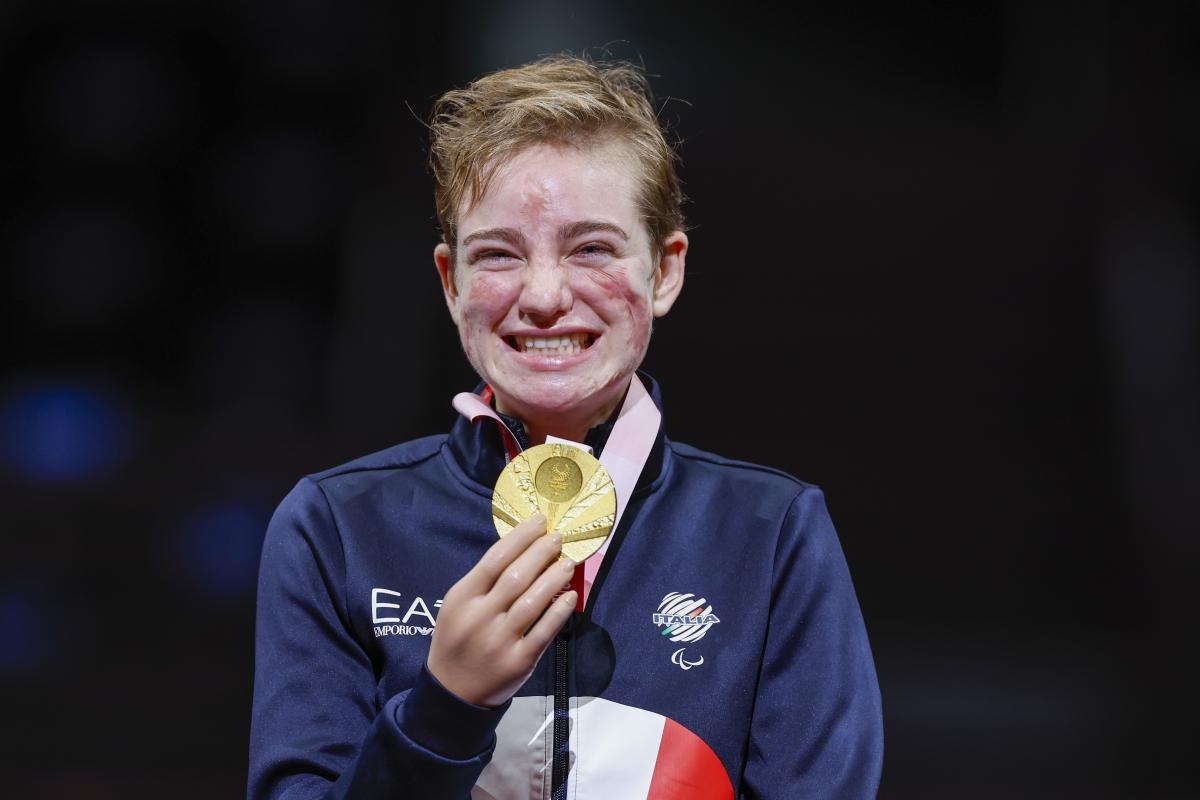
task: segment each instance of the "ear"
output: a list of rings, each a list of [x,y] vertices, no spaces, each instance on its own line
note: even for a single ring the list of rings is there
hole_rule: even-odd
[[[662,317],[670,310],[683,287],[686,255],[689,243],[686,234],[677,230],[665,237],[662,244],[662,253],[658,267],[652,301],[652,309],[655,317]]]
[[[434,259],[449,312],[456,325],[458,321],[458,302],[459,294],[456,281],[454,257],[449,246],[444,243],[439,243],[434,250]]]

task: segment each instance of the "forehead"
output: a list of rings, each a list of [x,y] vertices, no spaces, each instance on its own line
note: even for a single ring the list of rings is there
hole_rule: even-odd
[[[458,231],[460,241],[475,230],[499,226],[526,229],[531,234],[540,227],[587,220],[613,222],[633,234],[641,229],[636,199],[637,183],[633,158],[622,144],[614,141],[582,145],[542,143],[527,147],[497,167],[483,196],[459,216]]]

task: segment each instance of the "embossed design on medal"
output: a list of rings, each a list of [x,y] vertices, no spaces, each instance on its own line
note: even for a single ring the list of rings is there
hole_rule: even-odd
[[[517,455],[500,474],[493,493],[493,520],[500,536],[504,536],[521,521],[538,513],[546,514],[548,531],[561,533],[563,542],[563,553],[579,563],[598,550],[612,529],[616,514],[616,493],[610,475],[598,460],[580,448],[555,443],[535,446]]]

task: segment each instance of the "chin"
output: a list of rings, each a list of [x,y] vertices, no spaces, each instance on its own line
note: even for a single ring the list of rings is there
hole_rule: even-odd
[[[492,384],[494,390],[503,395],[519,416],[535,419],[546,419],[575,417],[581,413],[589,414],[599,411],[619,397],[622,380],[596,385],[595,381],[586,379],[564,380],[562,375],[548,376],[543,373],[520,379]]]
[[[513,404],[521,408],[525,413],[548,416],[561,416],[574,414],[584,407],[598,404],[603,401],[580,387],[564,386],[537,380],[522,381],[515,391],[506,393]]]

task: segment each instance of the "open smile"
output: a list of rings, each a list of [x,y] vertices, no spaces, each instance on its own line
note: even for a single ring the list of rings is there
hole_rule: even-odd
[[[561,357],[579,354],[590,348],[597,338],[594,334],[587,332],[573,332],[555,336],[531,336],[511,335],[503,337],[504,341],[513,349],[520,353],[544,356],[556,356]]]

